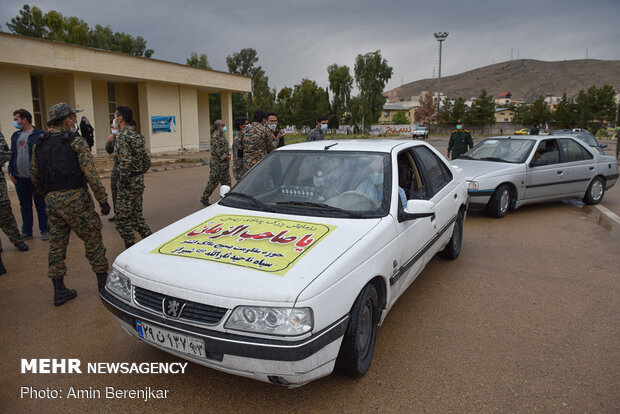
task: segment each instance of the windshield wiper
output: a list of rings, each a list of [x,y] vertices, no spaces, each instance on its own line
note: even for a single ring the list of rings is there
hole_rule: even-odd
[[[474,159],[470,156],[466,155],[462,155],[457,158],[468,159]]]
[[[290,201],[286,201],[282,202],[278,202],[275,204],[280,205],[297,206],[314,207],[342,213],[358,218],[364,218],[364,216],[360,214],[346,210],[333,206],[327,204],[310,202]]]
[[[496,157],[482,157],[484,158],[480,158],[480,160],[490,161],[501,162],[511,162],[504,159]]]
[[[250,200],[261,207],[265,210],[271,212],[275,212],[275,210],[256,198],[250,195],[244,193],[236,192],[228,192],[225,196],[224,198],[226,198],[229,196],[236,196]]]

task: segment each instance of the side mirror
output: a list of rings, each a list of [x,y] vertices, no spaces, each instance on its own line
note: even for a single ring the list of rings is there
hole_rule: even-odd
[[[606,148],[609,146],[606,144],[601,144],[600,147],[602,148]]]
[[[407,205],[403,213],[399,215],[400,222],[404,221],[411,220],[428,217],[434,218],[435,214],[434,209],[434,204],[432,201],[424,200],[419,200],[408,200]]]
[[[220,188],[220,197],[223,198],[230,190],[231,189],[230,186],[224,185],[223,184]]]

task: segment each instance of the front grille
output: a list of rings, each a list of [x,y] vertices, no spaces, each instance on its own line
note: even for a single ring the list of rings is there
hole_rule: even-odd
[[[218,324],[227,312],[226,308],[217,307],[189,301],[178,299],[186,304],[179,318],[179,319],[202,324],[213,325]],[[163,301],[167,296],[163,294],[155,292],[134,286],[134,299],[135,303],[144,308],[154,312],[159,315],[163,315],[162,306]]]

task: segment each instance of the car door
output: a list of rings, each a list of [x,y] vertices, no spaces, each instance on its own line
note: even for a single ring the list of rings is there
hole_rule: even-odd
[[[410,220],[405,220],[403,216],[404,210],[399,192],[399,188],[405,192],[407,199],[430,199],[433,194],[425,178],[421,173],[421,167],[415,161],[411,147],[398,153],[393,162],[392,198],[392,204],[391,209],[396,228],[399,252],[399,261],[394,263],[393,274],[390,281],[392,291],[391,300],[396,300],[418,275],[422,270],[427,262],[427,252],[436,233],[435,226],[435,220],[429,217]]]
[[[530,160],[526,170],[526,182],[525,199],[531,200],[533,199],[550,198],[561,193],[562,178],[563,172],[560,163],[558,143],[556,139],[546,139],[540,141],[539,145],[533,150],[533,155]]]
[[[589,184],[595,173],[594,156],[577,141],[570,138],[558,138],[560,145],[562,162],[561,167],[563,180],[562,183],[562,194],[584,194]]]

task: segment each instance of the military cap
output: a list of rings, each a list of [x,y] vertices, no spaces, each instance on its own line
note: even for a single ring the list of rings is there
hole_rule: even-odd
[[[48,117],[50,121],[55,121],[70,115],[71,114],[82,112],[84,110],[73,109],[69,104],[62,102],[64,103],[60,103],[50,106],[48,113]]]
[[[460,118],[458,121],[457,119],[457,124],[462,124],[463,122]]]

